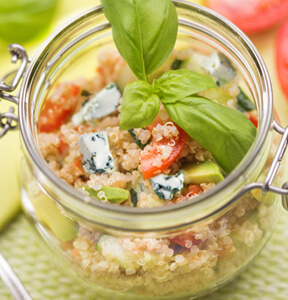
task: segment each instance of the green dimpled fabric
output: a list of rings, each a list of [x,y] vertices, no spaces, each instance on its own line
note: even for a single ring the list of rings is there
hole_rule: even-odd
[[[77,281],[58,270],[54,262],[51,258],[51,254],[50,250],[46,249],[44,243],[33,227],[22,214],[18,219],[7,228],[0,236],[0,247],[1,251],[13,268],[31,295],[33,300],[53,299],[62,300],[90,300],[94,299],[101,300],[97,295],[80,285]],[[283,212],[274,234],[269,242],[262,252],[254,261],[236,280],[214,293],[204,297],[200,300],[261,300],[280,300],[287,299],[288,293],[288,213],[284,211]],[[7,300],[13,299],[8,290],[0,279],[0,300]]]

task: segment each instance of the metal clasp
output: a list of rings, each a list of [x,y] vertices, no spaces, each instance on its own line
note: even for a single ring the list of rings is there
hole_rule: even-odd
[[[288,210],[288,182],[285,182],[281,187],[273,186],[272,184],[275,177],[277,173],[282,161],[288,145],[288,127],[284,128],[278,124],[276,120],[273,121],[273,127],[275,131],[282,135],[282,138],[279,145],[274,158],[263,183],[257,183],[259,182],[252,183],[246,186],[237,196],[237,198],[245,194],[245,193],[254,189],[261,189],[263,193],[271,192],[276,193],[282,195],[282,204],[285,209]]]
[[[11,62],[15,64],[18,60],[22,60],[20,66],[18,70],[7,75],[0,81],[0,99],[4,99],[18,105],[18,97],[13,95],[7,94],[13,92],[18,86],[23,76],[28,64],[30,61],[26,51],[23,47],[17,44],[12,44],[8,46],[8,50],[12,56]],[[10,112],[2,113],[0,111],[0,127],[2,128],[0,131],[0,138],[6,134],[10,130],[16,130],[18,122],[18,117],[14,113],[14,109],[12,106],[9,111]],[[12,84],[7,84],[3,81],[15,73],[15,75],[11,83]]]

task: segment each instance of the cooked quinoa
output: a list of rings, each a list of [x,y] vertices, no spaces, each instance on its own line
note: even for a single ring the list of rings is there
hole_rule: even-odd
[[[209,161],[215,163],[211,154],[196,141],[187,136],[179,154],[175,160],[165,169],[161,169],[162,164],[171,157],[174,148],[183,134],[181,129],[173,122],[162,105],[153,125],[142,128],[135,128],[132,132],[120,130],[119,123],[119,115],[121,111],[121,97],[115,110],[102,117],[87,121],[75,122],[76,116],[90,100],[112,82],[117,82],[127,65],[117,52],[105,49],[100,55],[97,73],[94,78],[59,84],[44,105],[43,112],[48,102],[61,97],[68,101],[67,110],[73,107],[58,127],[52,130],[41,130],[41,122],[47,124],[45,113],[40,115],[39,123],[38,142],[41,153],[51,169],[62,179],[84,194],[90,195],[100,201],[113,203],[105,193],[103,187],[119,188],[129,192],[128,198],[114,204],[141,208],[151,208],[160,206],[171,205],[190,200],[213,188],[218,182],[186,183],[184,178],[183,187],[176,191],[169,200],[165,199],[165,191],[155,192],[156,183],[152,181],[160,174],[174,180],[177,175],[181,183],[182,166],[191,163],[196,165]],[[86,228],[80,224],[77,236],[72,240],[61,244],[71,261],[79,267],[83,276],[103,287],[122,292],[131,292],[141,295],[170,295],[182,293],[195,293],[214,281],[214,285],[230,271],[242,268],[244,256],[252,257],[254,252],[253,247],[259,247],[266,226],[264,221],[268,208],[260,203],[253,195],[248,193],[231,209],[209,223],[202,224],[169,237],[157,238],[114,237]],[[85,162],[84,146],[79,143],[82,136],[103,139],[107,136],[109,143],[109,154],[113,159],[113,170],[108,172],[102,169],[96,172],[88,168],[93,163],[97,167],[95,162]],[[239,78],[235,77],[218,90],[225,95],[225,100],[211,99],[236,110]],[[157,155],[151,164],[155,170],[152,177],[144,180],[141,161],[150,151],[154,151],[157,144]],[[175,50],[171,56],[174,60],[184,60],[196,53],[191,48],[179,52]],[[214,96],[210,90],[200,93],[205,96]],[[249,215],[259,218],[260,222],[250,220]],[[78,87],[71,97],[71,85]],[[170,68],[165,65],[163,71]],[[108,150],[100,154],[106,155]]]

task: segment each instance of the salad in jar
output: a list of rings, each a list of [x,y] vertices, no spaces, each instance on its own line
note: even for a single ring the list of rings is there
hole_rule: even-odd
[[[241,85],[237,69],[227,56],[219,52],[203,52],[193,45],[181,49],[175,48],[178,22],[175,8],[171,0],[151,1],[124,1],[102,0],[103,10],[112,27],[114,41],[118,51],[104,47],[98,57],[99,63],[94,77],[58,83],[44,102],[38,121],[38,145],[43,156],[50,168],[62,179],[89,198],[91,203],[100,201],[112,205],[126,206],[135,209],[169,206],[192,200],[225,179],[246,155],[255,138],[258,124],[256,108]],[[134,292],[141,295],[172,295],[182,293],[195,293],[217,278],[224,277],[228,267],[237,268],[242,264],[238,261],[233,264],[228,260],[240,246],[234,244],[234,237],[249,249],[262,238],[263,232],[259,223],[247,221],[245,214],[253,215],[260,204],[255,194],[249,192],[232,210],[209,223],[188,229],[183,233],[160,238],[124,236],[113,236],[75,223],[63,216],[54,205],[35,203],[35,209],[46,224],[53,232],[71,261],[81,269],[82,275],[103,287],[120,292]],[[121,5],[121,16],[116,13]]]

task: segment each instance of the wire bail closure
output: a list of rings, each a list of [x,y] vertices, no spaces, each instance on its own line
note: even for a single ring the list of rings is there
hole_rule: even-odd
[[[17,44],[12,44],[7,47],[9,52],[12,56],[11,61],[14,65],[21,59],[21,63],[19,69],[6,75],[0,82],[0,98],[11,102],[18,105],[18,97],[10,94],[12,92],[17,88],[23,76],[28,64],[30,61],[26,51],[23,47]],[[18,116],[14,114],[14,108],[10,106],[9,112],[3,113],[0,112],[0,127],[2,128],[0,132],[0,138],[4,136],[9,130],[15,130],[18,126]],[[6,78],[15,73],[16,73],[10,85],[5,83],[4,81]]]
[[[282,138],[277,149],[275,156],[272,162],[265,179],[263,183],[257,182],[251,183],[244,187],[241,192],[237,194],[234,198],[236,199],[242,196],[246,193],[252,190],[257,189],[261,189],[264,194],[271,192],[282,195],[282,204],[284,208],[288,211],[288,182],[285,182],[282,187],[278,187],[273,185],[273,181],[277,173],[282,161],[288,145],[288,127],[284,128],[278,124],[278,123],[274,118],[273,125],[273,129],[278,133],[282,135]]]

